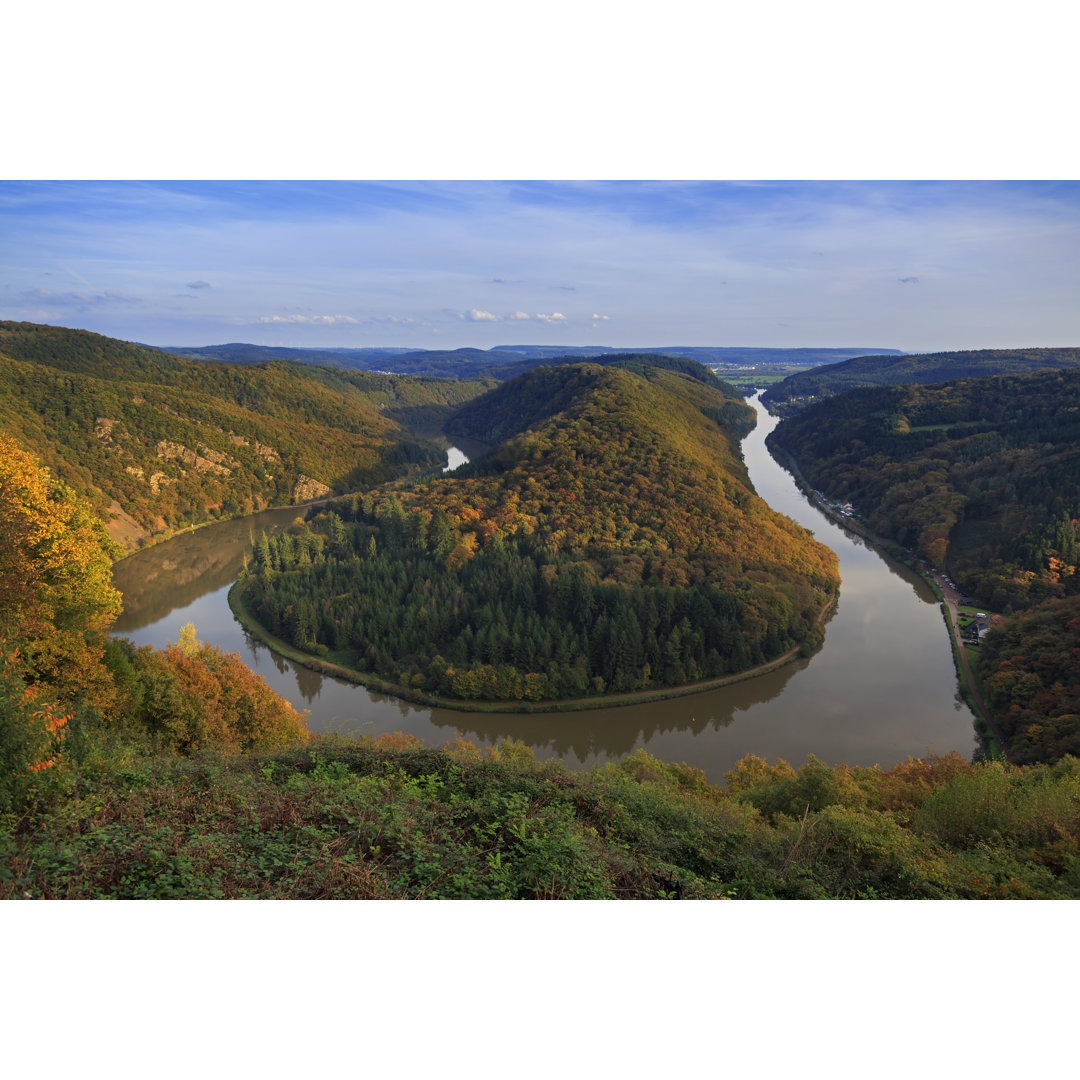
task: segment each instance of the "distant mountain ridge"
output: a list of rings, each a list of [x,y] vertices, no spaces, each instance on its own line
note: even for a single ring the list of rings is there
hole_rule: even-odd
[[[674,346],[621,348],[598,346],[499,345],[486,350],[468,347],[452,350],[434,350],[380,347],[318,349],[265,346],[239,343],[200,347],[147,347],[187,359],[238,364],[258,364],[278,360],[400,374],[458,378],[512,378],[540,364],[566,358],[575,360],[629,353],[684,357],[705,365],[788,364],[808,366],[830,364],[868,354],[902,356],[902,351],[877,348],[790,348]]]

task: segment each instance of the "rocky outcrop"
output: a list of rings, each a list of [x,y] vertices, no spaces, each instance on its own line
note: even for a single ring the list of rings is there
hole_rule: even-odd
[[[329,486],[306,475],[300,474],[293,490],[293,501],[297,503],[307,502],[327,496],[333,491]]]
[[[232,468],[237,467],[239,463],[230,456],[200,444],[198,453],[181,444],[162,439],[156,444],[155,452],[159,458],[166,460],[180,460],[200,472],[226,476],[231,475]],[[229,465],[222,464],[227,461]]]

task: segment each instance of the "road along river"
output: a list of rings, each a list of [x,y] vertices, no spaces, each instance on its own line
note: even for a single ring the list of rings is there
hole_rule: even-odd
[[[792,663],[779,670],[717,690],[661,702],[610,709],[537,715],[473,713],[419,706],[312,672],[275,654],[244,631],[228,608],[227,591],[259,535],[286,528],[302,510],[287,508],[201,528],[118,562],[113,579],[124,596],[124,610],[113,631],[137,643],[161,647],[179,638],[179,626],[192,621],[200,639],[241,655],[249,666],[298,708],[310,710],[309,723],[314,732],[409,732],[437,746],[461,736],[484,746],[509,736],[533,746],[538,758],[556,756],[574,768],[623,757],[641,746],[662,760],[683,761],[702,768],[713,783],[747,753],[800,766],[811,752],[827,762],[889,766],[912,756],[955,750],[969,758],[976,745],[971,713],[960,701],[947,632],[936,598],[918,576],[872,549],[813,507],[764,447],[764,437],[776,423],[755,400],[759,422],[742,447],[754,488],[772,507],[798,521],[837,552],[842,583],[836,614],[827,622],[824,646],[813,657]]]

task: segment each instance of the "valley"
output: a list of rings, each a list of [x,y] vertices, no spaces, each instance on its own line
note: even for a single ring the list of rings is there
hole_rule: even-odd
[[[5,846],[6,889],[51,896],[1069,896],[1077,854],[1037,824],[1076,814],[1072,684],[1065,679],[1075,627],[1070,372],[1008,376],[941,386],[851,391],[779,425],[692,359],[620,353],[539,366],[502,381],[461,383],[303,368],[185,361],[80,332],[2,323],[0,406],[7,434],[0,495],[17,527],[0,547],[0,584],[10,598],[1,621],[5,772],[0,814],[22,813]],[[820,515],[767,453],[767,434],[821,489],[972,586],[1031,612],[987,637],[982,679],[1013,763],[987,760],[957,690],[937,597],[911,572]],[[438,817],[445,796],[470,823],[436,855],[416,833],[388,826],[422,804]],[[270,852],[307,834],[329,876],[293,876]],[[227,603],[232,588],[248,611],[299,663],[270,652],[236,622]],[[331,799],[364,809],[364,849],[345,846]],[[665,840],[609,850],[606,840],[635,833],[662,802]],[[998,481],[1028,495],[999,523],[986,513]],[[115,590],[102,573],[122,552],[104,533],[122,519],[138,552],[115,563]],[[707,820],[706,864],[678,846]],[[540,841],[521,821],[562,806]],[[327,679],[319,667],[345,666],[368,687]],[[259,807],[259,835],[247,833],[239,806]],[[446,447],[468,438],[468,452],[447,472]],[[821,842],[792,858],[808,820]],[[148,856],[146,827],[171,838]],[[56,812],[75,796],[74,833]],[[533,858],[551,873],[542,893]],[[573,809],[550,796],[574,789]],[[243,868],[269,859],[264,877]]]

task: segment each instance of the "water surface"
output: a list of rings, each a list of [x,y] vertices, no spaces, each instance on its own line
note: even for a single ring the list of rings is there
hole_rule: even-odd
[[[798,766],[812,753],[829,762],[889,766],[910,756],[956,750],[969,757],[976,747],[971,714],[960,700],[945,626],[935,597],[916,574],[880,554],[832,522],[808,502],[764,447],[764,437],[777,423],[758,405],[758,425],[742,445],[755,490],[774,508],[798,521],[837,552],[842,583],[837,611],[827,624],[824,645],[817,654],[776,671],[720,690],[653,704],[558,714],[479,714],[417,706],[312,672],[272,653],[243,630],[227,607],[227,590],[261,532],[286,528],[299,512],[293,507],[199,529],[127,558],[116,566],[115,581],[126,603],[114,631],[140,644],[164,645],[179,638],[179,626],[192,621],[200,639],[241,654],[250,667],[298,708],[308,710],[313,731],[406,732],[437,745],[461,736],[484,746],[506,737],[524,740],[541,757],[557,756],[574,768],[617,759],[642,746],[659,758],[697,765],[716,783],[738,759],[752,752],[772,762],[781,757]]]

